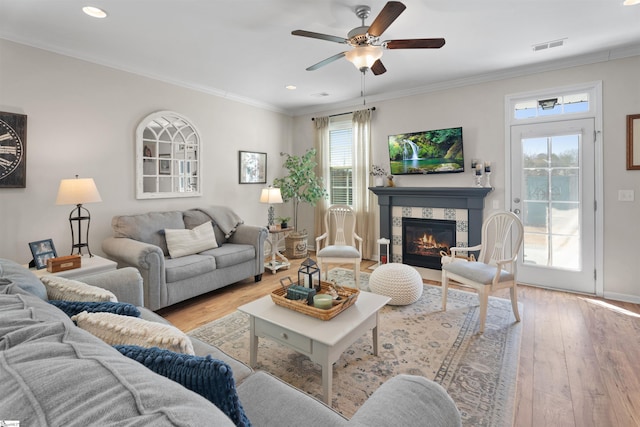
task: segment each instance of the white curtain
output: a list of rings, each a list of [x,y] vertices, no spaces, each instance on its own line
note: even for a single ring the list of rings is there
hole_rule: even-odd
[[[353,138],[354,146],[353,169],[353,181],[354,190],[353,197],[353,207],[356,213],[357,228],[356,231],[363,239],[363,259],[372,259],[376,253],[375,246],[375,226],[374,221],[375,217],[371,210],[375,208],[374,200],[372,192],[368,190],[370,177],[369,171],[372,160],[370,137],[370,131],[371,110],[367,109],[353,112]]]
[[[325,173],[328,168],[330,160],[329,157],[329,117],[316,117],[314,121],[315,127],[315,138],[316,160],[318,164],[316,171],[317,176],[323,176],[324,184],[326,189],[328,181],[328,177]],[[323,225],[324,217],[329,205],[329,200],[323,198],[316,203],[314,214],[314,236],[320,236],[323,232]],[[313,243],[315,246],[315,239]]]

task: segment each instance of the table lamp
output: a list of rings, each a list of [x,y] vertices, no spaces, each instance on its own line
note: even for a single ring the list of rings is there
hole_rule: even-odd
[[[268,211],[268,225],[270,226],[274,225],[274,207],[271,205],[278,203],[283,203],[283,201],[281,193],[280,188],[275,188],[271,186],[262,190],[260,198],[260,202],[270,204]]]
[[[56,201],[56,205],[65,205],[72,204],[77,206],[71,212],[69,216],[72,238],[72,245],[71,254],[73,255],[75,249],[77,249],[79,255],[82,255],[82,248],[86,247],[90,257],[93,257],[90,251],[88,240],[90,221],[90,214],[83,204],[103,201],[92,178],[79,179],[77,174],[75,179],[65,179],[61,180]],[[82,241],[82,221],[87,221],[85,242]],[[77,242],[74,230],[74,222],[77,222]]]

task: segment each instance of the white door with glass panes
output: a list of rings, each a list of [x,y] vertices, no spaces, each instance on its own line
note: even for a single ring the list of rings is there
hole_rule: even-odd
[[[594,118],[585,118],[511,126],[511,210],[519,215],[525,227],[524,242],[518,260],[518,281],[539,286],[592,294],[596,292],[595,265],[595,167]]]

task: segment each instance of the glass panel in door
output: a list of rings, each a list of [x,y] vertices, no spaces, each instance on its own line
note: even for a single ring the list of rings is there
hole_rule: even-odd
[[[593,128],[591,120],[574,120],[561,122],[514,126],[512,130],[512,190],[513,210],[519,212],[525,228],[523,247],[519,263],[519,281],[543,286],[590,293],[595,291],[594,267],[593,156],[593,145],[586,142]]]

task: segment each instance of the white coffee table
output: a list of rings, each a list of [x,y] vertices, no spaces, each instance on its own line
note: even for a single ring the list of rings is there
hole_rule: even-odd
[[[374,355],[378,355],[378,337],[379,311],[391,298],[361,291],[356,303],[332,319],[324,321],[275,304],[269,295],[237,308],[250,316],[250,366],[255,367],[257,363],[258,337],[268,338],[307,356],[313,361],[321,365],[322,370],[323,402],[330,404],[332,389],[332,365],[348,347],[369,330],[372,330],[373,348]]]

